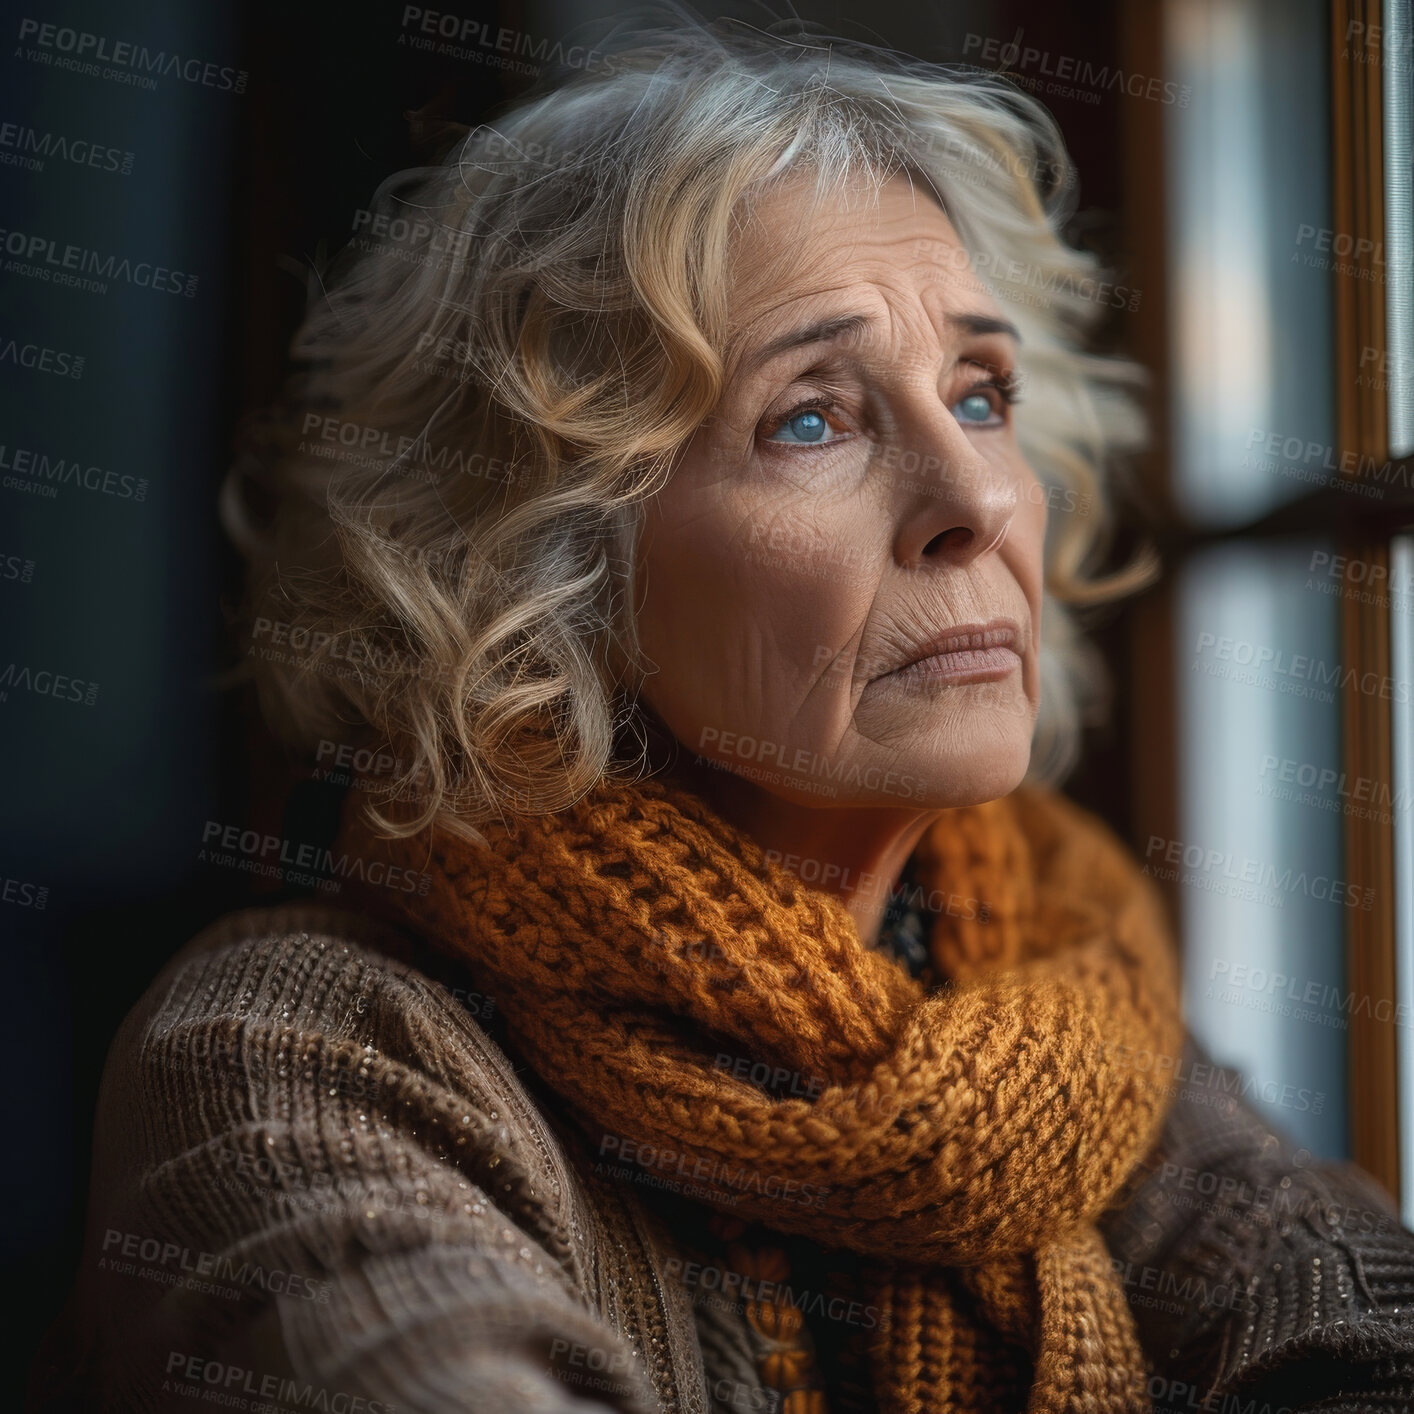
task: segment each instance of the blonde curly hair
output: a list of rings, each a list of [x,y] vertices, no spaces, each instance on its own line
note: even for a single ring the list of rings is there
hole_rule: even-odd
[[[273,729],[297,745],[354,738],[396,764],[366,806],[380,830],[406,835],[434,821],[471,839],[490,818],[564,808],[607,774],[642,772],[646,757],[635,692],[644,672],[629,595],[640,514],[718,398],[732,369],[724,279],[734,216],[788,178],[814,173],[817,195],[864,173],[879,184],[900,171],[937,197],[973,260],[973,271],[1023,333],[1018,439],[1040,481],[1066,501],[1048,530],[1040,708],[1030,778],[1058,781],[1075,760],[1083,705],[1095,701],[1101,669],[1061,604],[1102,602],[1148,579],[1147,562],[1102,579],[1089,578],[1110,530],[1105,475],[1111,453],[1141,444],[1134,364],[1084,353],[1083,340],[1108,302],[1095,257],[1068,247],[1060,232],[1074,200],[1072,170],[1055,122],[1035,100],[993,73],[926,63],[855,43],[674,18],[670,24],[620,33],[600,46],[602,64],[554,83],[461,138],[440,164],[397,173],[380,187],[357,237],[326,272],[293,346],[296,370],[280,403],[255,420],[223,492],[223,519],[249,563],[245,660]]]

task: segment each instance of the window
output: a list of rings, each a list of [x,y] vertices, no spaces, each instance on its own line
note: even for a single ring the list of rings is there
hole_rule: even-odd
[[[1167,0],[1128,31],[1130,55],[1192,90],[1191,103],[1151,115],[1149,137],[1162,162],[1132,169],[1131,231],[1148,235],[1164,292],[1152,315],[1168,434],[1151,467],[1150,497],[1167,508],[1166,583],[1134,617],[1135,745],[1160,763],[1135,772],[1137,839],[1180,918],[1189,1022],[1217,1059],[1237,1065],[1251,1081],[1253,1103],[1320,1156],[1355,1158],[1401,1198],[1406,1223],[1414,1216],[1414,857],[1409,804],[1414,783],[1414,536],[1402,532],[1414,522],[1414,203],[1411,199],[1411,36],[1409,0],[1325,5],[1316,0]]]

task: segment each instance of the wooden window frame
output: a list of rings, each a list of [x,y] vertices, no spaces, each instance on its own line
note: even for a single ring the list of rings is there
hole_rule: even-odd
[[[1381,0],[1333,0],[1331,11],[1332,180],[1333,226],[1353,238],[1357,275],[1337,275],[1334,290],[1336,408],[1339,446],[1358,453],[1351,477],[1359,479],[1366,457],[1381,463],[1390,460],[1387,398],[1380,379],[1359,380],[1360,357],[1365,350],[1387,351],[1384,287],[1372,262],[1385,240],[1382,66],[1346,56],[1349,35],[1358,23],[1362,36],[1381,24]],[[1351,1156],[1396,1196],[1400,1195],[1400,1105],[1396,1017],[1380,1019],[1374,1006],[1353,1008],[1348,1039]],[[1347,937],[1347,984],[1357,998],[1393,999],[1397,995],[1394,842],[1393,822],[1347,814],[1344,834],[1349,873],[1374,889],[1374,908],[1351,912]],[[1342,697],[1343,766],[1349,776],[1393,783],[1392,721],[1388,703],[1378,695],[1360,692],[1352,684],[1368,671],[1387,678],[1391,670],[1391,616],[1388,599],[1367,603],[1347,598],[1341,607],[1342,661],[1354,668]],[[1414,503],[1406,494],[1342,525],[1342,552],[1388,571],[1390,538],[1414,524]]]

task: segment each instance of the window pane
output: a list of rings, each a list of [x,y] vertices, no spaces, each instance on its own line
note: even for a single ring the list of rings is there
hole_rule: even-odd
[[[1191,103],[1166,112],[1173,326],[1174,498],[1185,515],[1198,525],[1228,525],[1250,520],[1325,481],[1336,458],[1330,385],[1331,267],[1339,260],[1329,222],[1328,18],[1321,0],[1175,0],[1165,8],[1167,71],[1178,84],[1192,86]]]
[[[1251,1100],[1295,1138],[1322,1156],[1347,1157],[1344,1104],[1349,997],[1345,982],[1344,927],[1350,908],[1365,905],[1363,881],[1343,878],[1342,825],[1353,785],[1343,778],[1340,727],[1339,596],[1344,581],[1328,574],[1334,547],[1327,541],[1218,544],[1191,557],[1179,575],[1175,671],[1180,685],[1180,840],[1147,842],[1148,868],[1177,884],[1184,949],[1185,1001],[1191,1027],[1219,1060],[1238,1065],[1252,1084]]]

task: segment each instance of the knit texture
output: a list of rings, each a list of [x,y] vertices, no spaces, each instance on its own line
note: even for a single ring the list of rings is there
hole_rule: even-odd
[[[376,840],[350,811],[341,848],[431,875],[427,894],[369,891],[470,966],[503,1001],[508,1033],[541,1080],[567,1103],[600,1150],[690,1177],[711,1207],[844,1247],[870,1258],[871,1298],[885,1316],[868,1355],[881,1411],[995,1410],[1025,1388],[1027,1411],[1147,1409],[1146,1369],[1132,1314],[1094,1222],[1156,1140],[1169,1096],[1155,1069],[1126,1063],[1133,1055],[1176,1054],[1182,1039],[1176,963],[1158,899],[1102,826],[1056,797],[1035,791],[943,814],[914,853],[915,878],[960,906],[941,910],[928,945],[942,985],[930,990],[862,941],[843,903],[791,876],[694,796],[655,781],[600,788],[566,812],[493,826],[483,848],[435,832],[401,841]],[[725,1053],[799,1082],[785,1098],[715,1063]]]
[[[656,1183],[603,1181],[565,1107],[506,1046],[498,1000],[479,988],[464,964],[342,909],[300,904],[235,913],[211,925],[162,970],[115,1038],[97,1110],[89,1222],[71,1298],[35,1365],[28,1408],[35,1414],[177,1414],[211,1410],[210,1387],[170,1367],[174,1354],[275,1382],[279,1410],[331,1409],[364,1414],[648,1414],[811,1414],[819,1401],[762,1387],[779,1352],[756,1309],[783,1299],[800,1307],[830,1414],[878,1414],[864,1375],[863,1344],[877,1324],[847,1268],[866,1259],[797,1235],[759,1244],[788,1249],[787,1271],[739,1230],[720,1247],[694,1237],[699,1226],[738,1222]],[[1358,1169],[1303,1157],[1242,1099],[1241,1077],[1216,1068],[1200,1083],[1178,1083],[1158,1143],[1100,1222],[1149,1358],[1155,1414],[1409,1414],[1414,1406],[1414,1245],[1389,1201]],[[1181,1075],[1212,1062],[1188,1040]],[[1197,1193],[1196,1175],[1229,1197],[1218,1203]],[[751,1285],[727,1286],[728,1269],[750,1271]]]

